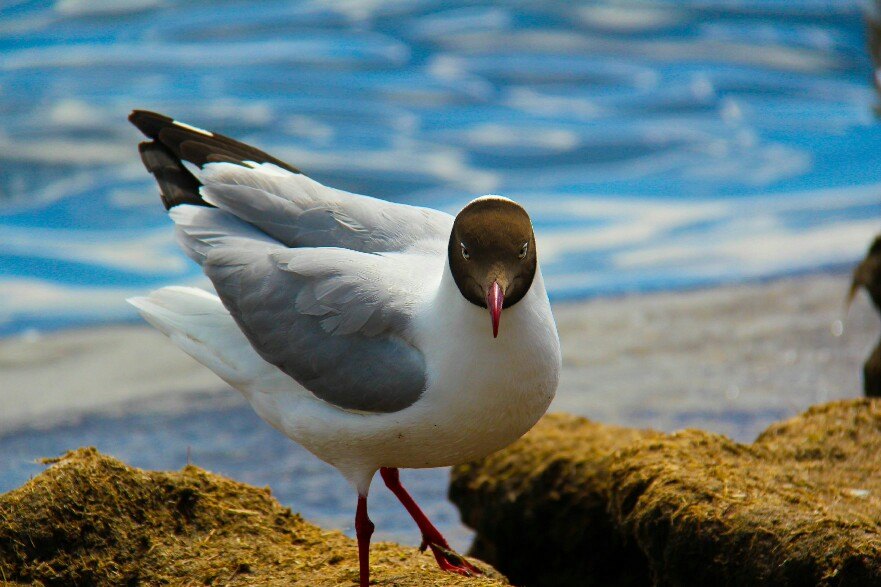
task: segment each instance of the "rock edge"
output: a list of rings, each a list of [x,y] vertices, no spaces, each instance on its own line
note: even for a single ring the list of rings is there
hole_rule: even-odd
[[[607,426],[569,415],[550,415],[516,444],[479,462],[454,468],[450,496],[465,520],[478,534],[472,553],[496,565],[516,585],[881,585],[881,402],[849,400],[814,407],[798,417],[771,426],[751,445],[739,444],[723,436],[692,429],[672,434]]]

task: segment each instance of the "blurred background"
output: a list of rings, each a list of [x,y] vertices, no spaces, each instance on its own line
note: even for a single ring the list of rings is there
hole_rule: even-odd
[[[858,308],[857,337],[841,344],[847,275],[881,226],[881,142],[866,21],[875,18],[874,5],[854,0],[682,0],[465,2],[368,0],[277,1],[73,0],[0,2],[0,491],[17,486],[40,468],[32,461],[89,443],[140,467],[178,468],[188,461],[273,490],[282,502],[322,523],[351,531],[352,494],[341,478],[261,422],[237,395],[141,324],[124,299],[169,284],[210,285],[178,250],[153,181],[136,154],[140,136],[125,120],[132,108],[148,109],[252,143],[336,188],[453,212],[477,194],[499,193],[523,202],[535,222],[545,280],[558,312],[568,369],[561,392],[562,408],[619,423],[670,428],[698,424],[748,441],[771,420],[792,414],[814,401],[859,394],[856,366],[875,335],[866,307]],[[630,343],[652,331],[651,347],[665,346],[690,331],[693,348],[701,347],[708,327],[723,341],[752,312],[771,312],[749,334],[751,356],[772,357],[791,371],[748,371],[720,346],[714,371],[684,361],[648,371]],[[445,501],[446,471],[407,472],[404,477],[461,549],[469,538]],[[378,536],[416,545],[418,534],[387,492],[374,490]],[[801,394],[805,373],[823,380],[823,393]],[[609,345],[620,352],[606,362],[597,349]],[[693,303],[705,309],[698,319],[687,311]],[[676,381],[692,374],[687,391]]]

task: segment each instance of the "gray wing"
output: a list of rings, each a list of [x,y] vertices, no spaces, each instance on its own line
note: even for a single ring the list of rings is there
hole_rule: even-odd
[[[420,289],[413,282],[413,267],[397,258],[338,248],[287,248],[224,210],[184,205],[171,209],[182,246],[192,258],[200,262],[224,304],[257,352],[321,399],[342,408],[370,412],[394,412],[412,405],[421,395],[427,382],[422,353],[408,342],[408,327]]]
[[[403,251],[420,243],[432,247],[444,247],[452,229],[453,217],[441,211],[389,202],[365,196],[357,195],[327,187],[302,174],[294,173],[270,163],[249,166],[226,163],[210,163],[199,169],[191,169],[203,185],[200,192],[205,202],[218,207],[255,226],[289,247],[338,247],[364,252]]]

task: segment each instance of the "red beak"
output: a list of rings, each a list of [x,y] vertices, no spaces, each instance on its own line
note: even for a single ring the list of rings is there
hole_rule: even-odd
[[[498,334],[499,324],[504,301],[504,295],[501,286],[495,280],[487,292],[487,308],[489,309],[491,316],[493,332],[493,337],[496,338]]]

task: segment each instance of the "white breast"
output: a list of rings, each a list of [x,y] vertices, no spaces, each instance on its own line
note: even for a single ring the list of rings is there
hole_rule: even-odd
[[[541,275],[539,270],[528,294],[518,303],[503,311],[498,338],[493,339],[489,312],[463,299],[447,268],[438,289],[438,296],[423,310],[415,324],[418,335],[418,345],[425,355],[429,377],[429,385],[420,408],[433,417],[432,443],[437,460],[447,462],[425,464],[421,466],[437,466],[462,462],[483,456],[508,445],[530,429],[545,412],[554,396],[559,379],[561,356],[558,336]]]

